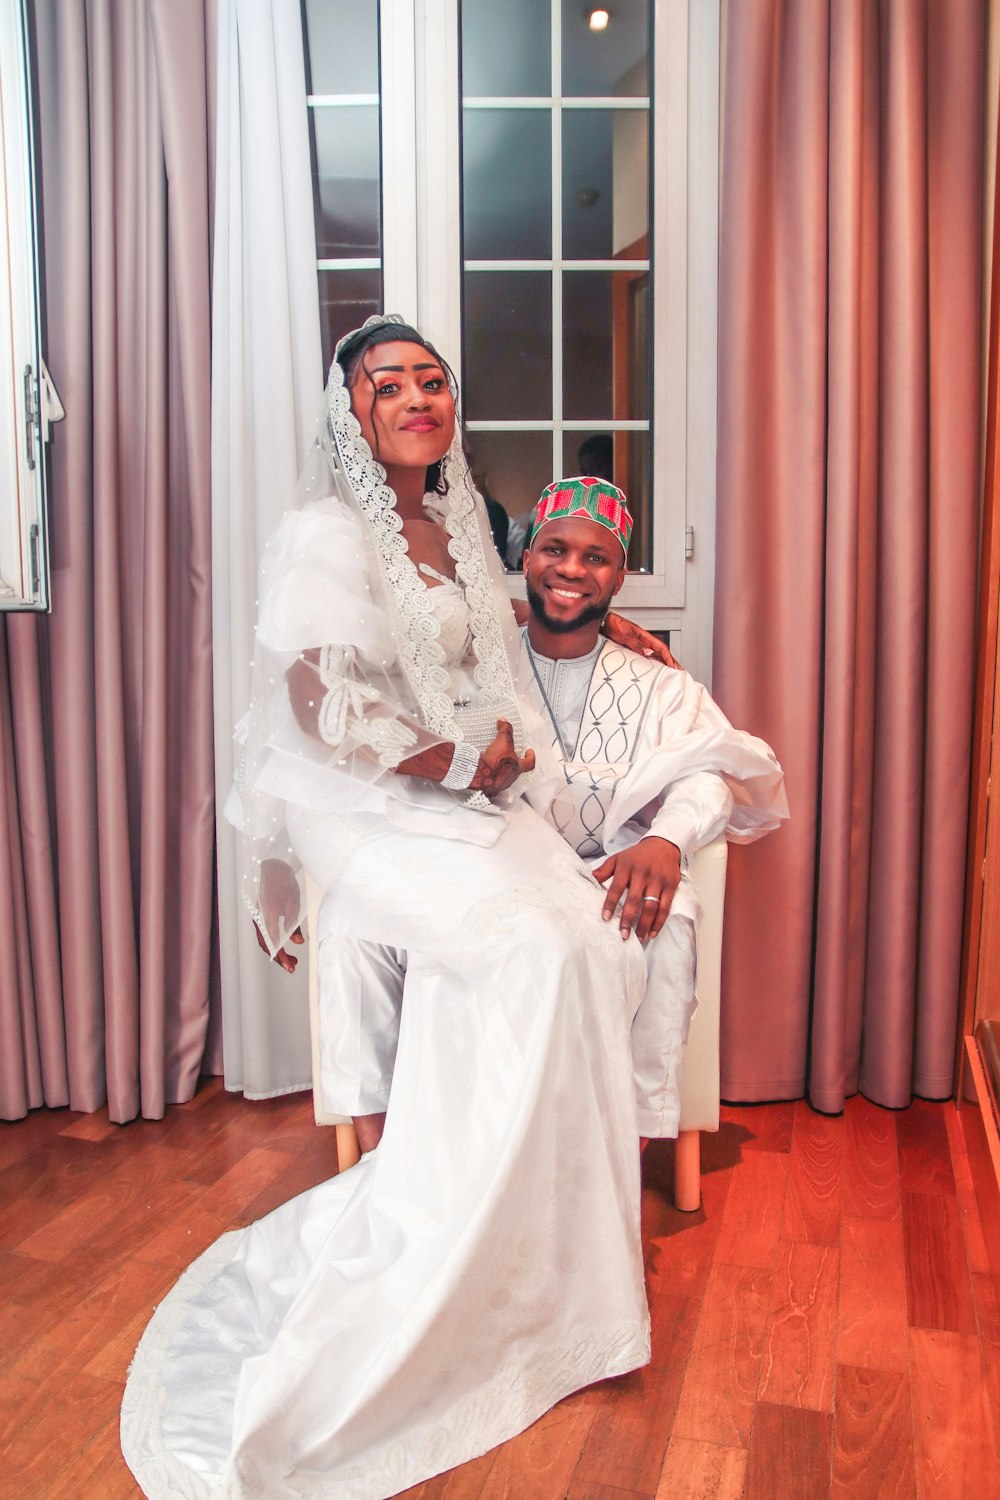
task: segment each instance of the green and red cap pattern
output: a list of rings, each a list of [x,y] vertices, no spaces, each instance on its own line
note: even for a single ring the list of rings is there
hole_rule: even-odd
[[[529,548],[540,528],[551,520],[581,516],[596,522],[616,535],[626,555],[634,523],[628,508],[625,494],[612,483],[594,476],[581,476],[557,480],[544,489],[536,505],[533,523],[528,542]]]

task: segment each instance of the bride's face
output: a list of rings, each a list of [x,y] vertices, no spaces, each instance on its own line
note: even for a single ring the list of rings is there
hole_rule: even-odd
[[[455,405],[444,371],[427,348],[407,342],[392,342],[376,345],[363,354],[350,385],[351,405],[366,440],[385,469],[425,469],[445,455],[453,438],[455,423]]]

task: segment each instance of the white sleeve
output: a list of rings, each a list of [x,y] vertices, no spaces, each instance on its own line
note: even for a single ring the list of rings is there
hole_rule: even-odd
[[[713,772],[696,772],[675,782],[667,791],[659,808],[651,820],[648,834],[668,840],[677,846],[685,864],[694,853],[725,830],[733,808],[733,796],[724,778]]]
[[[619,847],[651,830],[677,844],[684,854],[692,852],[725,828],[728,838],[748,843],[774,828],[788,815],[782,772],[773,752],[764,742],[734,728],[705,689],[686,673],[663,668],[654,687],[649,719],[632,766],[619,784],[606,824],[605,843]]]

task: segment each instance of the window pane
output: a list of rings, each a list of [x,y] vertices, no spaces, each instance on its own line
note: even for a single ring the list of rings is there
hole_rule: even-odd
[[[552,479],[553,450],[551,432],[476,432],[469,434],[472,470],[481,493],[488,494],[502,505],[510,518],[508,533],[507,560],[511,568],[518,569],[533,508],[542,490]]]
[[[461,0],[462,88],[465,96],[502,96],[549,95],[551,90],[551,0]]]
[[[313,158],[314,192],[318,258],[349,257],[374,257],[380,255],[380,189],[379,116],[377,107],[317,107],[310,110]]]
[[[591,31],[586,16],[587,9],[575,0],[562,0],[562,93],[566,96],[646,96],[648,92],[648,66],[650,7],[647,0],[613,0],[611,22],[604,31]]]
[[[463,135],[463,252],[466,259],[548,259],[551,255],[551,116],[548,110],[473,110],[464,110]]]
[[[566,259],[609,258],[625,253],[631,258],[645,258],[648,246],[648,111],[570,110],[563,113],[563,254]]]
[[[375,270],[353,270],[337,271],[325,270],[318,273],[324,370],[329,368],[337,341],[347,333],[361,325],[368,317],[382,311],[382,272]]]
[[[465,417],[470,420],[544,420],[552,417],[552,374],[551,353],[552,327],[551,276],[548,272],[466,272],[464,276],[464,349]]]
[[[307,90],[314,94],[377,93],[379,89],[379,21],[377,0],[305,0],[307,76]]]
[[[648,322],[650,313],[648,273],[610,272],[567,272],[563,279],[563,416],[571,421],[610,418],[642,420],[648,419],[650,384]]]
[[[628,555],[628,567],[635,571],[650,571],[652,562],[651,539],[652,498],[651,493],[651,432],[607,432],[596,428],[591,432],[565,432],[563,439],[564,476],[592,474],[609,479],[625,492],[635,524]]]

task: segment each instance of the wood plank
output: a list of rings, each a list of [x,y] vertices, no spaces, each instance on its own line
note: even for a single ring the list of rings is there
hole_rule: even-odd
[[[642,1493],[655,1492],[698,1319],[698,1304],[686,1297],[660,1293],[650,1299],[653,1356],[650,1364],[609,1384],[614,1399],[601,1402],[596,1411],[573,1478],[618,1487]]]
[[[707,1283],[730,1183],[730,1172],[718,1172],[702,1176],[702,1205],[694,1214],[680,1212],[669,1202],[662,1202],[649,1188],[643,1191],[643,1236],[649,1290],[652,1295],[662,1290],[689,1297],[701,1297]]]
[[[746,1151],[759,1150],[770,1152],[787,1153],[791,1150],[797,1101],[780,1101],[764,1105],[723,1105],[720,1110],[720,1118],[727,1126],[736,1127],[741,1134],[741,1148]]]
[[[44,1312],[65,1320],[85,1297],[100,1291],[106,1280],[116,1274],[123,1265],[140,1259],[138,1255],[127,1255],[109,1258],[101,1247],[97,1246],[78,1256],[69,1257],[66,1261],[40,1261],[14,1253],[3,1259],[4,1295],[12,1304],[28,1311],[33,1319]],[[159,1270],[152,1270],[148,1278],[150,1284],[159,1283],[161,1276]]]
[[[828,1414],[810,1410],[760,1403],[757,1409],[749,1448],[743,1500],[810,1500],[826,1500],[831,1490],[831,1418]]]
[[[92,1305],[85,1303],[85,1313],[91,1318],[87,1341],[78,1348],[77,1358],[85,1373],[111,1381],[122,1387],[129,1366],[155,1308],[171,1288],[175,1279],[173,1271],[161,1268],[158,1280],[151,1280],[148,1267],[144,1272],[139,1262],[124,1266],[120,1273],[102,1286]]]
[[[991,1413],[999,1463],[1000,1459],[1000,1298],[994,1278],[984,1273],[973,1273],[972,1278],[973,1289],[984,1369],[984,1387],[988,1407]]]
[[[971,1286],[960,1225],[957,1218],[956,1198],[924,1192],[905,1192],[901,1194],[908,1314],[910,1328],[934,1328],[971,1334],[977,1330]]]
[[[585,1391],[561,1401],[524,1432],[499,1448],[479,1493],[482,1500],[552,1500],[553,1496],[565,1494],[576,1467],[594,1415],[593,1408]]]
[[[18,1253],[41,1260],[61,1260],[70,1255],[99,1247],[112,1259],[120,1259],[129,1253],[138,1239],[163,1223],[164,1219],[185,1210],[198,1197],[198,1186],[184,1179],[191,1160],[190,1153],[165,1144],[158,1148],[145,1146],[133,1159],[124,1161],[100,1180],[92,1192],[66,1207],[17,1242]]]
[[[251,1222],[252,1216],[248,1211],[248,1203],[287,1175],[295,1159],[286,1152],[279,1152],[266,1147],[253,1147],[211,1184],[207,1194],[213,1213],[227,1222],[243,1225]],[[278,1201],[286,1201],[292,1194],[284,1193]]]
[[[945,1120],[966,1257],[970,1273],[990,1273],[990,1262],[980,1219],[975,1187],[958,1110],[952,1105],[945,1110]]]
[[[24,1352],[57,1321],[59,1315],[39,1300],[29,1299],[28,1308],[6,1296],[0,1303],[0,1373],[17,1360]],[[10,1273],[13,1256],[0,1255],[0,1286],[6,1290],[6,1276]]]
[[[310,1150],[299,1150],[291,1159],[289,1167],[280,1177],[267,1184],[253,1197],[245,1203],[238,1217],[240,1223],[254,1222],[308,1189],[318,1185],[336,1174],[336,1159],[331,1163],[329,1149],[324,1146]],[[284,1141],[286,1157],[288,1148],[294,1148],[294,1137],[280,1136],[275,1138]],[[269,1149],[275,1150],[272,1137],[272,1144]]]
[[[33,1198],[22,1196],[5,1206],[0,1216],[0,1253],[17,1249],[22,1243],[43,1230],[55,1220],[61,1210],[60,1205]],[[89,1204],[89,1196],[85,1201]]]
[[[155,1306],[173,1282],[173,1273],[162,1268],[154,1268],[137,1261],[126,1260],[86,1295],[79,1290],[76,1305],[30,1345],[12,1367],[14,1374],[28,1377],[34,1390],[21,1412],[22,1420],[37,1406],[57,1402],[61,1382],[79,1370],[120,1385],[139,1338]]]
[[[97,1144],[66,1137],[60,1134],[53,1137],[35,1150],[0,1172],[0,1204],[4,1210],[22,1196],[65,1207],[74,1201],[122,1162],[129,1151],[122,1139]]]
[[[135,1259],[154,1265],[169,1266],[177,1276],[194,1260],[228,1229],[234,1227],[232,1222],[220,1219],[214,1210],[210,1189],[194,1190],[196,1196],[184,1211],[175,1215],[156,1232],[144,1238],[134,1251]]]
[[[957,1114],[973,1180],[980,1223],[991,1273],[1000,1290],[1000,1184],[997,1180],[983,1122],[977,1105],[959,1107]]]
[[[27,1459],[20,1452],[20,1411],[23,1403],[31,1398],[33,1388],[29,1376],[16,1373],[16,1369],[6,1370],[0,1382],[0,1467],[0,1471],[6,1475],[6,1471],[16,1472],[18,1464],[24,1465]]]
[[[756,1151],[748,1153],[732,1176],[713,1257],[714,1262],[769,1269],[774,1266],[777,1253],[788,1168],[788,1155]]]
[[[0,1451],[4,1500],[38,1500],[48,1496],[50,1487],[65,1474],[67,1455],[76,1455],[87,1445],[95,1432],[105,1427],[117,1411],[121,1397],[121,1385],[76,1372],[63,1380],[47,1401],[19,1404],[15,1424],[15,1439]]]
[[[841,1227],[840,1280],[837,1308],[837,1359],[843,1365],[903,1373],[908,1370],[907,1308],[902,1219],[882,1220],[844,1217]]]
[[[841,1187],[845,1132],[843,1118],[822,1115],[811,1109],[805,1101],[797,1101],[781,1232],[784,1240],[804,1240],[817,1245],[837,1246],[839,1240]]]
[[[585,1481],[578,1481],[574,1479],[571,1483],[565,1500],[654,1500],[654,1495],[626,1489],[604,1484],[596,1484]]]
[[[123,1128],[110,1121],[106,1107],[100,1111],[90,1114],[78,1114],[70,1111],[70,1123],[63,1126],[59,1133],[61,1137],[90,1141],[96,1143],[105,1141],[115,1136]]]
[[[833,1500],[910,1500],[917,1494],[913,1452],[913,1424],[908,1376],[904,1373],[838,1365],[833,1442]]]
[[[955,1185],[950,1149],[944,1115],[948,1105],[914,1099],[909,1107],[899,1112],[896,1119],[896,1130],[899,1155],[900,1187],[902,1192],[919,1192],[954,1195]]]
[[[674,1437],[668,1447],[655,1500],[742,1500],[746,1465],[746,1450]]]
[[[71,1118],[69,1111],[61,1108],[53,1109],[41,1108],[32,1111],[26,1116],[16,1121],[0,1121],[0,1170],[21,1159],[42,1145],[61,1130]]]
[[[832,1409],[835,1371],[836,1304],[839,1262],[839,1251],[823,1246],[794,1242],[781,1244],[773,1282],[770,1310],[765,1332],[758,1400],[781,1406],[793,1406],[828,1412]]]
[[[673,1428],[674,1436],[738,1447],[747,1446],[753,1421],[764,1334],[770,1302],[773,1273],[758,1268],[715,1264],[702,1303],[699,1320],[684,1378]]]
[[[982,1353],[977,1339],[969,1335],[937,1330],[913,1329],[910,1334],[911,1380],[918,1484],[921,1495],[938,1500],[997,1500],[1000,1495],[1000,1472],[983,1377]]]
[[[401,1493],[397,1500],[477,1500],[499,1450],[495,1448],[469,1462],[426,1481]]]
[[[746,1500],[825,1496],[824,1441],[833,1463],[835,1500],[887,1500],[915,1492],[906,1479],[919,1469],[903,1414],[908,1387],[919,1431],[921,1500],[1000,1500],[994,1492],[1000,1430],[999,1201],[960,1113],[929,1105],[946,1137],[956,1197],[909,1189],[910,1266],[936,1249],[920,1242],[952,1235],[948,1252],[922,1271],[925,1301],[946,1265],[961,1265],[978,1334],[918,1330],[903,1339],[905,1267],[895,1116],[862,1100],[849,1101],[845,1117],[834,1418],[762,1399],[774,1380],[795,1374],[795,1361],[780,1357],[771,1308],[795,1306],[789,1288],[809,1285],[790,1257],[834,1248],[816,1244],[830,1233],[826,1210],[798,1191],[794,1105],[769,1124],[766,1105],[745,1114],[754,1122],[740,1124],[741,1112],[706,1142],[703,1211],[678,1216],[670,1203],[672,1148],[651,1146],[644,1162],[644,1236],[652,1301],[666,1307],[672,1298],[698,1312],[687,1361],[679,1343],[664,1342],[654,1331],[654,1366],[640,1378],[609,1381],[569,1398],[589,1425],[568,1478],[572,1443],[557,1437],[554,1457],[541,1449],[504,1460],[495,1494],[540,1500],[736,1500],[745,1463]],[[0,1173],[22,1238],[69,1228],[63,1259],[11,1250],[0,1255],[0,1429],[9,1441],[0,1488],[11,1500],[139,1499],[117,1452],[121,1374],[150,1308],[182,1268],[225,1227],[214,1213],[207,1150],[233,1218],[257,1216],[284,1195],[326,1175],[333,1135],[312,1126],[308,1095],[290,1096],[263,1105],[225,1094],[217,1084],[163,1121],[77,1129],[103,1117],[45,1112],[0,1131]],[[412,1500],[479,1500],[498,1458],[510,1444],[412,1489]],[[728,1264],[718,1254],[741,1254],[740,1235],[760,1254],[781,1177],[785,1233],[769,1266]],[[908,1182],[935,1182],[941,1167],[916,1128],[906,1138]],[[636,1453],[623,1473],[614,1458],[621,1425],[630,1438],[619,1449],[660,1451],[660,1476],[633,1482],[640,1462]],[[764,1375],[761,1358],[768,1334],[773,1372]],[[661,1410],[649,1394],[661,1380],[666,1399]],[[62,1219],[84,1202],[86,1217]]]
[[[875,1105],[858,1095],[846,1101],[844,1110],[845,1136],[842,1185],[842,1209],[845,1214],[856,1217],[891,1218],[899,1213],[899,1168],[895,1113]]]
[[[218,1096],[226,1094],[224,1079],[222,1074],[210,1075],[202,1074],[199,1078],[194,1096],[188,1101],[179,1107],[187,1111],[196,1112],[207,1103]],[[234,1092],[230,1097],[235,1098],[243,1098]]]
[[[60,1477],[51,1480],[44,1500],[84,1500],[88,1497],[98,1497],[102,1500],[137,1500],[141,1493],[121,1454],[118,1418],[117,1414],[78,1455],[67,1454],[68,1462]]]
[[[237,1116],[234,1120],[228,1117],[229,1101],[225,1098],[218,1102],[210,1101],[200,1116],[191,1115],[175,1124],[171,1134],[171,1146],[176,1149],[189,1149],[196,1152],[185,1174],[190,1181],[209,1186],[239,1163],[250,1149],[267,1144],[265,1134],[254,1121],[252,1115]]]
[[[336,1131],[334,1127],[320,1127],[315,1124],[313,1113],[313,1097],[311,1090],[250,1102],[255,1113],[255,1126],[259,1131],[259,1143],[277,1149],[284,1149],[290,1139],[301,1145],[305,1133],[311,1145],[326,1155],[330,1168],[328,1175],[333,1175],[336,1161]]]
[[[703,1175],[721,1172],[739,1165],[743,1158],[743,1146],[754,1139],[745,1127],[730,1123],[721,1117],[719,1129],[715,1132],[701,1131],[701,1163]]]

